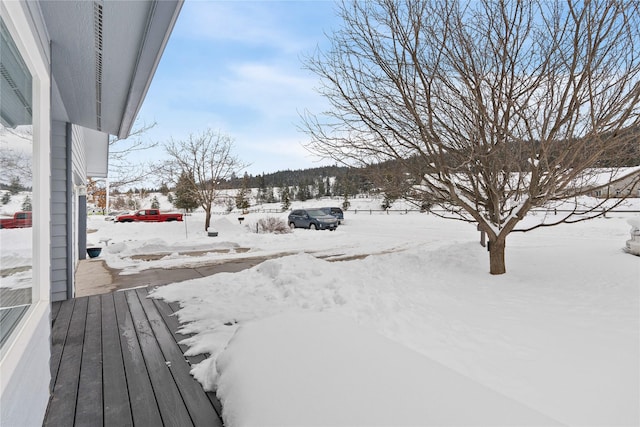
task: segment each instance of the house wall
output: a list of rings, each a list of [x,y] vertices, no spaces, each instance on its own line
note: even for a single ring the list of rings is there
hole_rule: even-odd
[[[24,426],[41,425],[49,398],[50,368],[50,299],[60,300],[73,297],[73,276],[77,260],[85,255],[82,239],[85,234],[85,195],[83,191],[87,167],[84,132],[69,123],[81,123],[102,131],[118,132],[121,137],[126,136],[145,95],[165,44],[179,12],[182,0],[149,2],[140,2],[135,7],[119,2],[99,2],[114,13],[113,18],[133,16],[142,20],[127,20],[143,37],[139,44],[132,44],[128,57],[133,61],[120,66],[121,61],[107,61],[113,66],[99,76],[108,78],[108,84],[99,83],[124,95],[120,101],[105,106],[101,98],[94,99],[94,54],[97,26],[102,39],[102,23],[82,11],[95,11],[93,2],[57,2],[0,0],[0,15],[26,66],[20,60],[20,72],[32,76],[33,142],[33,187],[32,198],[33,212],[32,303],[0,351],[0,426]],[[117,30],[128,24],[116,19],[111,44],[114,53],[104,57],[115,58],[129,41],[128,34]],[[91,108],[101,101],[103,114],[97,124]],[[85,86],[79,87],[79,77],[84,77]],[[85,111],[77,108],[81,104],[91,107]],[[61,9],[77,17],[75,21],[70,18]],[[103,153],[108,154],[108,145],[104,145]],[[108,117],[110,126],[102,126]],[[111,114],[106,118],[104,112],[108,109]]]
[[[66,122],[52,121],[51,134],[51,204],[52,208],[51,217],[51,301],[59,301],[68,299],[68,281],[73,278],[73,272],[69,272],[67,266],[67,248],[69,235],[67,224],[68,209],[67,202],[68,187],[67,189],[68,170],[67,127]]]
[[[51,301],[58,301],[65,300],[73,297],[75,293],[75,284],[74,275],[78,260],[83,258],[84,252],[79,250],[79,202],[82,197],[82,189],[86,182],[85,172],[86,164],[84,133],[81,127],[58,120],[52,120],[52,154],[51,163],[52,167],[51,198],[52,207],[51,226],[51,254],[52,258],[51,275]]]
[[[72,125],[72,166],[73,170],[76,174],[74,181],[75,185],[86,185],[86,176],[85,172],[87,169],[87,164],[85,148],[86,144],[83,130],[80,126]]]
[[[594,191],[591,195],[598,198],[621,197],[627,197],[636,198],[640,197],[640,171],[637,171],[626,178]]]
[[[0,1],[0,14],[25,62],[32,76],[33,106],[33,225],[32,230],[33,242],[33,272],[32,303],[7,343],[3,347],[3,354],[0,360],[0,426],[24,426],[41,425],[49,397],[50,319],[50,219],[51,212],[50,197],[51,164],[50,137],[51,118],[50,113],[50,98],[51,88],[48,57],[49,47],[41,16],[31,10],[35,4],[28,2]]]
[[[638,172],[617,183],[612,184],[609,190],[612,196],[631,197],[640,197],[640,172]]]
[[[71,163],[72,171],[73,195],[70,202],[73,212],[69,219],[72,229],[77,231],[72,234],[73,240],[70,244],[70,262],[74,267],[74,272],[77,264],[80,259],[86,259],[86,198],[87,170],[86,129],[76,125],[72,125],[72,132],[71,147],[72,159]],[[75,284],[73,284],[74,294],[75,296]]]

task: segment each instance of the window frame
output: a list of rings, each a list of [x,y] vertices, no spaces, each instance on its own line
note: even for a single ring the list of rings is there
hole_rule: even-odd
[[[5,346],[15,346],[19,348],[27,344],[18,342],[24,334],[23,339],[31,338],[27,331],[35,332],[36,326],[31,322],[38,322],[42,313],[49,311],[50,291],[50,229],[49,225],[50,211],[50,161],[50,79],[48,58],[43,55],[41,40],[33,22],[30,18],[28,4],[20,2],[0,2],[0,9],[3,21],[13,42],[17,48],[32,77],[32,127],[33,131],[32,154],[32,279],[31,293],[32,297],[30,306],[14,331],[12,336]],[[1,362],[5,363],[5,356]]]

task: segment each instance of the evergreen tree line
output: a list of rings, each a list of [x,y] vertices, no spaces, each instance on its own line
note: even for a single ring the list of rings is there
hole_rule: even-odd
[[[374,179],[369,171],[362,169],[333,166],[325,167],[296,170],[288,170],[254,176],[246,173],[241,177],[236,176],[219,184],[219,189],[236,190],[242,193],[242,197],[237,198],[238,204],[242,204],[241,199],[249,197],[249,189],[258,189],[257,200],[261,203],[273,203],[282,201],[282,193],[285,187],[290,200],[304,200],[323,197],[342,197],[346,195],[352,198],[358,194],[368,194],[375,191]],[[193,180],[184,172],[175,185],[171,187],[164,181],[158,188],[132,188],[123,193],[114,189],[111,194],[116,198],[127,201],[135,194],[141,195],[158,192],[166,196],[172,196],[174,207],[182,209],[193,209],[197,207],[196,197],[191,188]]]
[[[282,189],[287,188],[292,200],[306,200],[314,198],[344,196],[345,194],[352,196],[373,191],[374,187],[369,172],[363,169],[333,166],[296,170],[286,170],[273,173],[257,175],[246,174],[241,178],[235,177],[221,185],[222,188],[230,189],[249,188],[258,188],[258,201],[267,203],[280,201]]]
[[[0,190],[7,191],[12,195],[15,195],[22,191],[29,191],[32,189],[29,187],[27,187],[22,184],[19,177],[15,177],[11,179],[9,184],[4,183],[0,183]]]
[[[243,210],[248,208],[255,197],[255,203],[281,203],[284,210],[288,209],[292,202],[331,197],[338,197],[344,200],[343,207],[348,209],[348,200],[362,194],[369,195],[385,193],[389,203],[404,196],[416,179],[411,179],[403,173],[398,162],[387,162],[374,167],[354,168],[332,166],[295,170],[287,170],[254,176],[246,173],[241,177],[235,176],[219,184],[219,188],[236,191],[225,201],[229,210],[236,208]],[[199,207],[197,195],[193,187],[194,178],[183,172],[174,186],[170,187],[167,183],[163,183],[157,188],[132,188],[125,193],[113,192],[113,205],[114,209],[139,209],[137,201],[132,195],[141,195],[158,192],[168,197],[174,208],[192,211]]]

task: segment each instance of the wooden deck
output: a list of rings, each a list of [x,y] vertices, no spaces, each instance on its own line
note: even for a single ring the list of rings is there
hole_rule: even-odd
[[[129,290],[74,299],[52,304],[52,331],[51,382],[52,394],[43,425],[48,426],[221,426],[221,407],[214,393],[206,393],[190,374],[190,363],[197,363],[205,357],[185,358],[182,348],[176,343],[185,337],[177,333],[178,321],[171,315],[177,307],[147,297],[147,288]]]

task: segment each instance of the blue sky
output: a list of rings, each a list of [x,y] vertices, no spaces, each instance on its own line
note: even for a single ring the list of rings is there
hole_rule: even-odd
[[[172,138],[179,140],[209,128],[228,134],[235,140],[235,152],[249,167],[245,170],[254,175],[285,169],[301,169],[321,165],[301,145],[309,138],[297,129],[300,122],[299,112],[308,109],[317,113],[326,109],[326,103],[313,89],[318,86],[318,78],[303,68],[303,57],[313,53],[317,46],[327,46],[326,33],[339,26],[334,3],[329,1],[204,1],[186,0],[139,115],[139,121],[159,123],[144,138],[162,142]],[[156,160],[163,156],[163,151],[159,148],[144,155]]]

